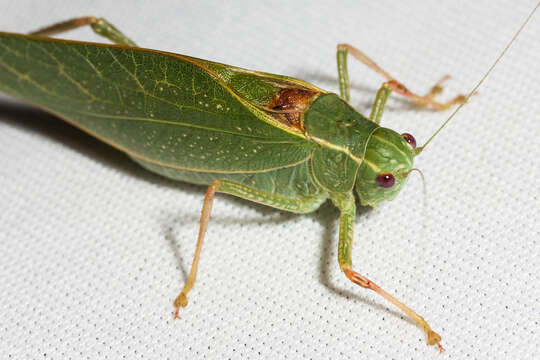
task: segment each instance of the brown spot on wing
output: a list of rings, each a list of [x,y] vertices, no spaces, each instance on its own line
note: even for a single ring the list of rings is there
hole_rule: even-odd
[[[271,112],[277,120],[285,124],[303,131],[304,129],[302,115],[309,105],[320,93],[304,89],[296,88],[284,88],[275,94],[273,100],[268,104],[268,108],[272,110]]]

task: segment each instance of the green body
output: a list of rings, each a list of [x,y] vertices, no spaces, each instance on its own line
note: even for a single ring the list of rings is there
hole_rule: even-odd
[[[349,105],[349,89],[346,60],[348,47],[338,47],[338,73],[341,96],[327,92],[298,79],[252,71],[180,55],[139,48],[104,18],[84,17],[55,24],[34,33],[40,35],[50,35],[88,24],[99,34],[120,45],[111,45],[52,39],[47,37],[0,33],[0,91],[38,106],[124,152],[148,170],[176,180],[209,185],[201,214],[200,228],[194,258],[187,281],[174,303],[176,317],[180,308],[187,305],[187,294],[194,286],[199,258],[215,192],[222,192],[280,209],[298,213],[312,212],[329,198],[341,210],[337,260],[343,272],[352,282],[375,291],[396,304],[423,328],[430,344],[438,343],[440,338],[423,319],[361,275],[352,270],[352,251],[354,222],[356,213],[354,190],[363,204],[373,206],[396,195],[406,180],[416,152],[399,133],[379,126],[385,103],[392,90],[388,82],[378,91],[370,117],[366,118]],[[391,176],[391,184],[385,181]]]
[[[423,318],[364,276],[352,269],[352,250],[356,205],[354,190],[362,204],[375,206],[382,201],[392,199],[400,191],[412,168],[414,158],[449,121],[451,116],[421,148],[415,150],[415,138],[378,126],[390,92],[396,91],[420,105],[429,105],[441,110],[458,103],[463,104],[474,92],[506,51],[507,47],[471,93],[466,97],[461,95],[446,103],[434,102],[433,97],[442,90],[439,81],[426,96],[418,96],[394,79],[359,50],[347,44],[338,44],[337,61],[340,96],[325,91],[298,79],[247,70],[190,57],[140,48],[104,18],[84,17],[57,23],[33,33],[40,36],[0,33],[0,91],[41,107],[124,152],[148,170],[176,180],[209,185],[201,213],[200,227],[194,258],[187,281],[174,303],[176,317],[180,308],[187,305],[187,295],[194,285],[203,240],[209,220],[214,193],[222,192],[284,210],[300,213],[313,211],[329,198],[340,210],[338,260],[341,270],[353,283],[374,291],[397,306],[425,331],[428,344],[439,346],[440,338]],[[347,61],[348,52],[387,79],[378,91],[369,119],[350,107]],[[89,24],[94,31],[119,45],[110,45],[51,39],[44,37]],[[531,17],[531,13],[512,41]]]
[[[290,198],[318,197],[321,202],[333,193],[350,193],[355,185],[362,201],[366,204],[374,205],[390,195],[387,189],[380,194],[380,187],[368,188],[374,184],[377,170],[392,170],[400,166],[407,172],[411,167],[414,154],[400,135],[379,126],[356,111],[340,98],[297,79],[246,70],[190,57],[144,49],[113,45],[87,43],[0,33],[0,90],[50,111],[96,137],[125,152],[145,168],[170,178],[198,184],[209,184],[216,179],[229,180],[267,193]],[[302,112],[303,129],[278,120],[280,115],[266,107],[282,89],[300,89],[311,94],[308,105]],[[397,161],[392,153],[404,154],[405,161]],[[396,186],[390,191],[397,192],[401,186]]]

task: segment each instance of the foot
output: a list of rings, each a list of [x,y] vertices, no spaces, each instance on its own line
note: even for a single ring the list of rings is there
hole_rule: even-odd
[[[186,307],[188,303],[187,296],[183,293],[185,292],[181,292],[175,300],[173,304],[175,308],[174,317],[174,319],[180,319],[179,312],[181,307]]]
[[[450,75],[445,75],[434,85],[426,95],[422,96],[417,95],[411,92],[406,86],[394,79],[388,81],[387,84],[391,87],[393,91],[412,100],[415,105],[422,107],[429,106],[436,110],[445,110],[452,106],[460,104],[466,100],[466,96],[462,94],[458,95],[453,99],[445,103],[438,102],[434,100],[435,96],[439,94],[443,91],[443,83],[450,78]]]

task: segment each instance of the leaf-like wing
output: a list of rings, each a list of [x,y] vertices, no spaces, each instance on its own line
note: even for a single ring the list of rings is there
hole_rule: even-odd
[[[144,49],[52,39],[5,33],[0,33],[0,90],[15,97],[28,101],[49,111],[139,160],[159,166],[185,170],[209,172],[259,172],[295,165],[310,157],[312,144],[303,137],[276,125],[272,117],[244,100],[210,69],[200,65],[205,62],[182,56]]]

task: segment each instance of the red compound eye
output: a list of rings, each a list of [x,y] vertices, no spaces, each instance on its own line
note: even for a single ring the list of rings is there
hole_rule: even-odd
[[[414,149],[416,148],[416,141],[414,137],[410,134],[408,133],[403,133],[402,136],[409,145]]]
[[[394,176],[390,173],[384,173],[377,176],[376,180],[379,185],[380,186],[384,188],[390,188],[395,184],[395,180]]]

